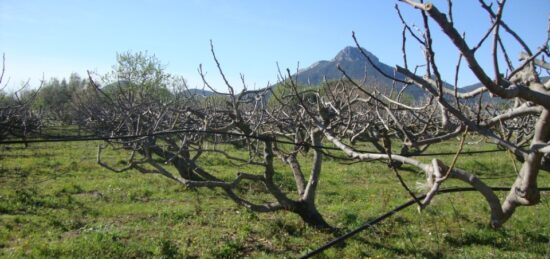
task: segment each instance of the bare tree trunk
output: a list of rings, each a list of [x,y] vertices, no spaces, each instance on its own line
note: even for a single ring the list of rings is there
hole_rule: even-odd
[[[521,168],[518,176],[511,189],[511,190],[506,199],[503,203],[502,208],[504,215],[503,221],[507,221],[514,212],[517,206],[528,206],[538,204],[540,200],[540,193],[537,187],[537,178],[542,159],[544,154],[539,152],[531,152],[527,157]],[[542,113],[535,126],[535,133],[531,145],[533,146],[542,143],[546,143],[550,138],[550,112],[545,109]]]
[[[300,216],[305,223],[312,227],[329,231],[333,231],[336,229],[329,224],[328,224],[323,217],[319,212],[314,204],[306,201],[299,201],[292,204],[294,205],[292,211]]]

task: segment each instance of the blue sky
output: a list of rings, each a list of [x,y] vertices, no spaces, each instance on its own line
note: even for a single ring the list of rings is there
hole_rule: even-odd
[[[97,0],[93,1],[71,0],[0,0],[0,51],[6,54],[6,77],[10,78],[9,89],[15,89],[26,79],[31,79],[31,85],[36,86],[42,77],[68,77],[72,71],[84,76],[88,69],[102,74],[108,72],[115,63],[116,53],[128,51],[146,51],[157,56],[167,67],[167,71],[185,77],[191,87],[203,87],[197,72],[198,64],[203,64],[210,82],[219,89],[225,89],[215,67],[210,51],[209,40],[213,40],[217,55],[227,75],[234,85],[240,86],[240,73],[244,74],[249,88],[262,87],[277,80],[276,61],[284,69],[296,70],[298,62],[302,68],[320,60],[333,58],[340,49],[353,44],[350,31],[355,31],[362,45],[389,65],[402,64],[401,45],[401,25],[394,8],[396,1],[353,0],[349,1],[299,0],[262,1],[254,0],[189,0],[185,1],[121,0],[117,1]],[[550,0],[509,0],[504,19],[535,49],[542,44],[547,36]],[[487,14],[480,10],[478,0],[459,0],[454,3],[455,22],[461,31],[466,31],[469,42],[474,42],[481,37],[488,25]],[[453,81],[457,53],[434,26],[434,38],[438,53],[436,57],[446,81]],[[411,22],[420,25],[419,13],[400,3],[401,10]],[[418,46],[411,44],[409,58],[411,64],[420,64],[422,51]],[[463,85],[475,83],[475,79],[464,69],[459,82]],[[490,65],[488,49],[483,49],[476,55]],[[447,9],[446,0],[433,1],[442,11]],[[510,52],[515,59],[518,53],[517,44],[511,43]]]

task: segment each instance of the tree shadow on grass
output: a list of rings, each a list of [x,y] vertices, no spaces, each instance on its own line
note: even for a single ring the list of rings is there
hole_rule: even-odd
[[[539,233],[527,232],[516,234],[511,234],[507,231],[503,229],[495,230],[486,226],[478,228],[480,231],[463,233],[459,237],[449,236],[445,237],[445,242],[451,246],[456,247],[487,246],[493,247],[503,251],[532,253],[538,253],[533,248],[536,246],[545,247],[549,242],[549,237]],[[529,245],[518,245],[515,240],[528,240]]]

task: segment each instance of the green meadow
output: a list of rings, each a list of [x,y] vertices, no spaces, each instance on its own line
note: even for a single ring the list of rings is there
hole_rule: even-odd
[[[101,142],[70,142],[66,143],[39,143],[28,145],[0,145],[0,258],[38,257],[115,258],[124,257],[191,258],[292,258],[301,256],[334,238],[337,234],[320,231],[305,225],[297,215],[288,212],[266,213],[253,213],[235,204],[216,189],[188,189],[158,175],[142,174],[136,171],[117,173],[106,170],[96,163],[96,147]],[[543,193],[541,203],[532,207],[521,207],[501,229],[495,230],[488,226],[489,208],[480,194],[469,192],[438,195],[428,208],[421,213],[412,206],[350,239],[345,244],[328,249],[318,258],[393,258],[397,257],[410,258],[550,258],[550,192]],[[325,158],[316,204],[328,223],[341,229],[340,235],[411,199],[386,164],[378,162],[355,163]],[[456,166],[474,173],[492,186],[511,186],[516,173],[510,155],[504,151],[460,156]],[[237,171],[260,172],[258,168],[231,163],[218,154],[210,153],[199,162],[207,169],[228,179],[234,177]],[[278,163],[276,182],[289,193],[295,193],[291,170]],[[269,200],[269,196],[262,186],[245,182],[238,191],[257,201]],[[409,186],[413,187],[425,181],[425,176],[413,169],[405,167],[400,171]],[[111,149],[103,159],[115,166],[124,166],[128,154]],[[429,152],[455,152],[458,142],[450,141],[432,147]],[[492,145],[482,144],[465,145],[464,151],[487,150],[496,149]],[[550,173],[540,171],[539,186],[550,186]],[[443,188],[465,186],[454,179],[443,183]],[[246,153],[228,146],[223,148],[238,156]],[[440,155],[441,161],[450,162],[454,155]],[[303,160],[304,172],[308,172],[307,158]],[[430,157],[420,157],[424,161],[429,161]],[[425,192],[415,189],[418,194]]]

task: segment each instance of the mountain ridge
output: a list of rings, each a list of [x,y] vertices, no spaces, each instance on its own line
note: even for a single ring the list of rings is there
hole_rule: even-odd
[[[348,46],[341,50],[330,60],[321,60],[314,63],[305,69],[298,71],[294,76],[298,83],[310,85],[318,85],[325,80],[338,80],[343,76],[342,72],[337,69],[338,65],[351,79],[356,80],[365,81],[365,85],[375,87],[380,91],[389,92],[393,84],[393,80],[381,74],[377,69],[381,70],[384,74],[389,75],[401,80],[405,79],[405,76],[399,73],[392,67],[380,61],[378,57],[365,49],[360,49],[356,47]],[[405,93],[417,98],[424,96],[423,91],[416,87],[410,87],[405,90]],[[368,57],[377,68],[374,67],[367,59]],[[399,85],[397,90],[402,89]]]
[[[360,49],[358,47],[348,46],[340,50],[331,60],[320,60],[313,63],[304,69],[300,69],[292,76],[299,84],[316,86],[321,84],[324,81],[339,80],[343,76],[342,72],[338,70],[337,66],[344,70],[351,79],[363,82],[368,87],[374,87],[379,91],[385,93],[389,93],[390,89],[395,85],[396,90],[401,90],[403,86],[400,84],[394,84],[393,80],[381,74],[367,59],[367,56],[377,68],[386,74],[401,80],[406,80],[405,76],[397,72],[395,68],[384,63],[375,55],[364,48]],[[410,86],[404,92],[415,99],[418,99],[426,96],[425,91],[415,86]],[[475,83],[470,85],[458,88],[458,92],[468,92],[482,86],[481,83]],[[188,89],[195,94],[204,96],[217,95],[209,90],[200,89]],[[454,89],[451,84],[444,82],[445,88]],[[271,87],[277,87],[278,83]],[[488,96],[488,93],[483,94]]]

